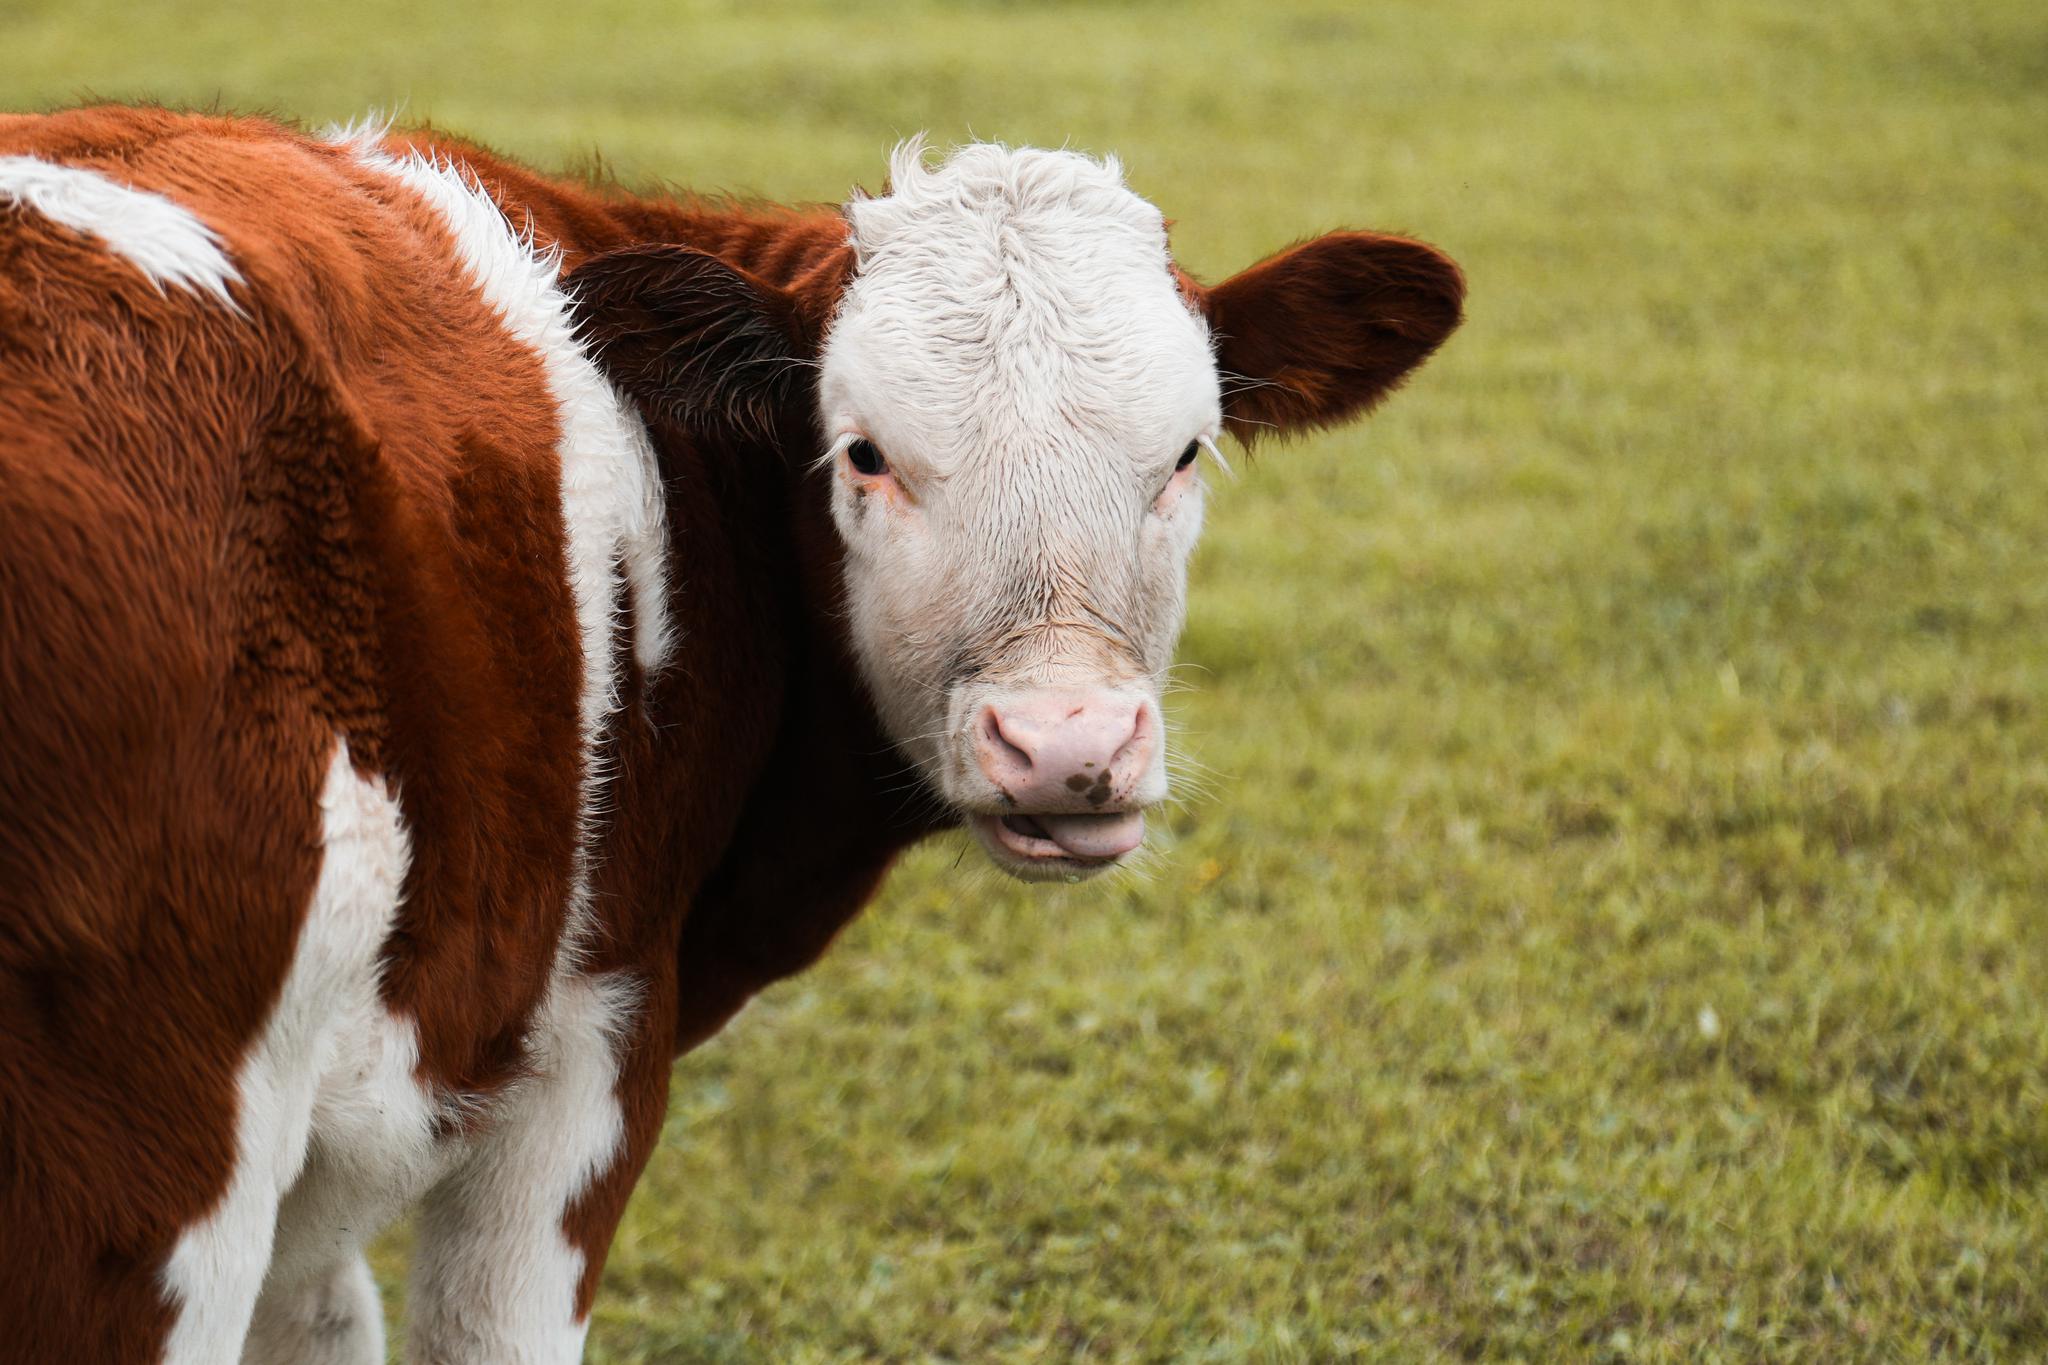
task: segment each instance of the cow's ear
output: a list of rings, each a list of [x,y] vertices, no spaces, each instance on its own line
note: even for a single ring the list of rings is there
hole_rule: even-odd
[[[1226,424],[1242,439],[1326,427],[1364,413],[1393,390],[1453,331],[1461,320],[1464,283],[1459,267],[1433,247],[1411,239],[1360,232],[1338,232],[1313,239],[1271,257],[1213,287],[1185,286],[1209,319],[1224,387]]]
[[[805,300],[707,253],[676,245],[649,245],[594,256],[566,278],[582,334],[604,373],[650,414],[690,431],[773,439],[783,418],[805,411],[819,326]]]

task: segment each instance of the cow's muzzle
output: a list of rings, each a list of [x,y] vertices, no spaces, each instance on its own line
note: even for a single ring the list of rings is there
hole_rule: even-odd
[[[1014,874],[1034,879],[1083,875],[1114,863],[1138,847],[1144,838],[1144,808],[1163,796],[1162,727],[1155,700],[1130,687],[1039,687],[984,694],[972,707],[971,742],[976,775],[987,783],[992,799],[976,803],[972,826],[998,864]]]

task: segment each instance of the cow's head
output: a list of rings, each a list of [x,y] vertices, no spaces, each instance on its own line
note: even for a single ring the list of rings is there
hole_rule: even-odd
[[[1204,464],[1227,429],[1243,439],[1326,426],[1362,413],[1397,386],[1458,324],[1463,288],[1457,267],[1430,247],[1401,238],[1346,231],[1307,241],[1209,288],[1174,267],[1161,213],[1126,187],[1117,164],[1066,153],[973,145],[931,168],[913,143],[893,158],[890,193],[844,206],[847,249],[838,269],[815,270],[794,287],[680,247],[638,248],[591,261],[575,277],[606,368],[640,398],[682,424],[714,422],[816,434],[794,458],[819,462],[840,539],[850,640],[884,729],[1005,870],[1024,878],[1075,877],[1115,863],[1142,841],[1145,810],[1168,795],[1160,692],[1183,620],[1186,567],[1203,518]]]

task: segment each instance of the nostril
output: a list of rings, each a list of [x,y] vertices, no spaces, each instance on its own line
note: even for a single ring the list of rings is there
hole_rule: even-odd
[[[1149,756],[1151,726],[1147,709],[1141,701],[1135,709],[1128,735],[1111,758],[1110,766],[1113,770],[1127,760],[1136,759],[1141,760]]]
[[[985,748],[992,756],[1028,772],[1034,766],[1031,752],[1013,741],[1004,729],[1000,712],[993,706],[988,706],[981,713],[980,730]]]

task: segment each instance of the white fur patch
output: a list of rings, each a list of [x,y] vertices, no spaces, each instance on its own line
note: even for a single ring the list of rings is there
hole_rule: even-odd
[[[160,292],[169,286],[213,298],[231,310],[240,311],[227,286],[242,280],[216,233],[190,211],[161,194],[125,186],[95,170],[47,162],[34,156],[0,156],[0,205],[30,210],[49,220],[92,236],[138,269]]]
[[[277,1005],[242,1065],[237,1079],[236,1160],[229,1187],[214,1211],[182,1234],[162,1274],[164,1289],[177,1314],[164,1359],[172,1365],[217,1365],[237,1359],[269,1264],[280,1198],[301,1173],[313,1120],[317,1085],[335,1057],[340,1007],[353,998],[375,997],[380,950],[395,918],[410,852],[397,804],[384,788],[355,774],[344,744],[337,742],[321,794],[323,856],[320,872]]]
[[[580,713],[583,756],[583,820],[567,941],[573,952],[587,924],[586,851],[607,773],[599,745],[605,720],[617,703],[614,613],[615,590],[621,569],[629,589],[637,662],[650,673],[664,662],[672,645],[665,586],[665,507],[650,439],[636,412],[603,376],[576,335],[571,309],[560,283],[559,252],[535,252],[530,235],[515,232],[499,206],[464,167],[430,160],[416,152],[400,157],[389,155],[374,141],[374,127],[336,133],[362,163],[391,176],[432,206],[445,219],[466,273],[514,336],[540,357],[561,423],[558,449],[569,578],[577,610],[584,668]]]

